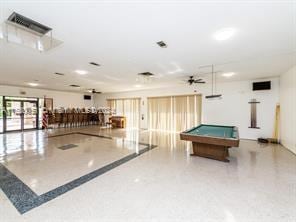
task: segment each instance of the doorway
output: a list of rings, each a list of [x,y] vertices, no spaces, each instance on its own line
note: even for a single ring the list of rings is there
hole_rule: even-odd
[[[36,98],[28,98],[8,97],[4,97],[3,100],[4,111],[3,114],[3,121],[4,119],[3,130],[4,132],[15,131],[21,131],[31,129],[37,129],[38,127],[38,120],[39,114],[38,103],[38,99]]]

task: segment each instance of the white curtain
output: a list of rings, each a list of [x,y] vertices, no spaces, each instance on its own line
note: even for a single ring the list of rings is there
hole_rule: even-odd
[[[184,96],[178,96],[158,97],[148,98],[148,128],[151,130],[155,130],[171,132],[178,132],[183,131],[197,125],[201,123],[201,95],[186,95]]]
[[[161,97],[157,98],[148,98],[148,128],[152,130],[156,130],[169,131],[173,128],[172,121],[173,116],[172,113],[172,101],[171,97]]]
[[[139,128],[140,120],[140,99],[138,98],[133,98],[131,99],[111,99],[107,100],[108,106],[116,111],[116,115],[121,116],[125,116],[126,118],[126,127],[129,128]]]

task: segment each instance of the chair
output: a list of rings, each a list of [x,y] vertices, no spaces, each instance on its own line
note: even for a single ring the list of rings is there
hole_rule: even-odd
[[[99,117],[98,115],[99,121],[99,125],[103,126],[106,125],[105,122],[105,114],[102,112],[98,113]]]
[[[62,119],[61,117],[61,122],[65,128],[67,125],[67,114],[64,109],[62,113],[61,112]]]
[[[88,113],[83,113],[83,123],[84,127],[86,125],[88,125]]]
[[[76,125],[76,128],[79,124],[79,116],[78,109],[73,109],[73,113],[74,117],[73,118],[73,123],[75,127]]]
[[[66,112],[67,114],[67,126],[68,126],[72,127],[74,118],[74,115],[72,109],[68,108]]]
[[[49,125],[54,125],[55,123],[55,117],[53,112],[52,111],[48,111],[48,125],[51,126]]]
[[[83,125],[84,115],[81,110],[80,110],[78,114],[78,118],[79,126],[82,126]]]
[[[54,119],[55,123],[53,123],[58,125],[58,126],[59,128],[62,121],[62,116],[60,112],[56,109],[54,111]]]

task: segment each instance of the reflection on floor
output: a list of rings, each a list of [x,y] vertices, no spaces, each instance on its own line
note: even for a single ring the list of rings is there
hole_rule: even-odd
[[[4,193],[0,190],[0,209],[1,221],[39,221],[45,218],[51,221],[205,221],[293,221],[296,217],[296,157],[280,145],[270,145],[262,146],[253,141],[242,140],[239,148],[230,149],[230,164],[203,158],[190,156],[191,146],[190,142],[180,141],[178,134],[170,134],[146,131],[101,129],[95,126],[70,129],[58,129],[47,131],[34,131],[22,133],[10,133],[0,135],[0,163],[16,176],[36,194],[40,195],[78,178],[119,159],[132,154],[137,150],[145,149],[145,144],[154,144],[159,147],[142,154],[70,191],[35,208],[23,214],[19,213]],[[79,146],[65,151],[57,148],[67,144],[74,144]],[[55,136],[61,134],[68,134],[64,136]],[[99,137],[86,135],[99,135]]]

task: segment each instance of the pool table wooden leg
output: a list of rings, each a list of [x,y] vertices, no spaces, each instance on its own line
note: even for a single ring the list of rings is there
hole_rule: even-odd
[[[200,143],[192,142],[193,146],[193,154],[190,155],[195,156],[197,156],[209,158],[225,162],[229,162],[229,160],[227,158],[229,155],[228,147],[210,144]]]

